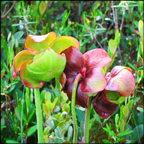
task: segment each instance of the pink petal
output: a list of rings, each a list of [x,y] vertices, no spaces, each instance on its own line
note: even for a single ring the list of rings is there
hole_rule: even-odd
[[[84,52],[85,62],[85,67],[87,68],[94,67],[101,68],[111,62],[111,59],[108,55],[106,51],[100,48],[96,48],[98,49],[91,50],[85,53]]]
[[[89,107],[88,106],[88,95],[83,93],[80,88],[80,86],[79,84],[77,88],[76,99],[76,105],[79,105],[85,108]],[[66,83],[66,87],[62,90],[66,93],[67,93],[67,95],[70,101],[71,101],[73,86],[73,82],[71,85],[67,85]]]
[[[116,66],[111,70],[112,71],[105,76],[108,77],[106,76],[110,77],[114,77],[115,76],[126,67],[122,66]]]
[[[96,68],[92,68],[88,70],[85,77],[80,83],[80,88],[82,92],[87,94],[89,93],[93,93],[101,91],[105,88],[106,84],[106,82],[105,78],[102,73],[100,69]]]
[[[83,66],[84,64],[84,59],[83,54],[76,49],[72,47],[73,48],[70,48],[62,52],[63,53],[65,54],[66,58],[66,64],[65,71],[66,75],[74,72],[77,74]]]
[[[112,76],[108,81],[108,83],[105,89],[108,90],[115,91],[119,92],[120,95],[125,97],[131,95],[135,88],[135,80],[132,74],[129,70],[129,68],[127,71],[127,68],[122,68],[121,66],[120,70],[118,67],[119,70],[117,70],[117,68],[114,69],[111,75]]]

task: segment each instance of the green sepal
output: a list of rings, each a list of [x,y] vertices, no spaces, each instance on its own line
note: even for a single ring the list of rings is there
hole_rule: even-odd
[[[65,67],[66,63],[66,59],[64,55],[62,55],[55,53],[55,51],[50,48],[51,49],[46,50],[45,52],[41,54],[41,53],[37,55],[34,59],[34,62],[28,65],[27,64],[27,69],[30,75],[35,79],[47,82],[54,78],[60,77],[60,76],[62,73]]]
[[[120,96],[120,94],[118,92],[114,91],[106,91],[108,98],[109,101],[113,103],[119,104],[123,102],[125,99],[125,97]]]

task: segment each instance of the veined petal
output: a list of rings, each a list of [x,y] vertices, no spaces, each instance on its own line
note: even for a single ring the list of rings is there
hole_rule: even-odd
[[[108,99],[106,91],[105,90],[101,92],[101,94],[100,92],[98,96],[96,96],[95,100],[93,102],[93,106],[97,114],[98,114],[103,118],[107,118],[112,114],[114,113],[117,108],[118,104],[110,102]]]
[[[80,88],[80,85],[78,85],[76,95],[76,104],[81,106],[85,108],[88,108],[88,95],[83,93]],[[67,92],[67,95],[70,101],[71,101],[72,96],[73,84],[73,82],[71,85],[67,85],[63,90],[66,94]]]
[[[87,94],[89,93],[93,93],[101,91],[106,87],[106,82],[105,78],[100,69],[96,68],[92,68],[88,70],[85,77],[80,83],[80,88],[82,92]]]
[[[22,66],[24,64],[31,60],[32,60],[35,55],[36,54],[32,53],[28,50],[24,50],[20,52],[14,57],[13,63],[14,73],[15,74],[16,74],[16,71],[20,70],[20,69]],[[16,79],[17,75],[15,75],[15,77]]]
[[[56,37],[57,36],[55,32],[50,32],[50,33],[43,35],[28,35],[26,39],[24,44],[25,48],[29,49],[27,50],[36,51],[38,53],[42,52],[43,51],[44,51],[49,48],[49,46],[51,43]]]
[[[98,49],[91,50],[85,53],[84,52],[85,62],[85,67],[87,68],[94,67],[101,68],[111,62],[111,59],[108,55],[106,51],[101,48],[96,48]]]
[[[131,95],[135,88],[135,80],[131,72],[126,68],[124,68],[124,69],[120,71],[117,75],[113,77],[108,80],[108,83],[105,89],[108,90],[112,91],[116,91],[119,92],[120,95],[125,97]]]
[[[64,55],[62,55],[55,53],[55,51],[50,48],[49,49],[45,51],[45,52],[41,54],[40,52],[39,56],[40,55],[40,57],[38,56],[36,57],[34,62],[29,65],[27,65],[27,69],[31,75],[31,77],[32,75],[35,79],[40,80],[47,82],[54,78],[60,78],[61,75],[64,70],[66,63],[66,59]]]
[[[69,74],[67,75],[71,75],[71,72],[73,75],[75,71],[76,73],[77,74],[84,65],[84,59],[83,54],[76,49],[72,47],[72,48],[67,49],[61,53],[64,53],[66,57],[66,64],[65,71],[66,75]]]
[[[55,52],[60,54],[61,52],[70,47],[75,47],[73,48],[79,49],[80,48],[80,44],[77,39],[73,38],[75,37],[67,36],[62,36],[58,37],[51,43],[49,47],[53,49]]]
[[[106,76],[110,77],[114,77],[115,76],[121,71],[125,68],[127,67],[121,66],[115,66],[111,71],[108,76],[108,74],[105,76],[108,77]]]
[[[25,64],[21,67],[20,72],[20,78],[22,82],[26,87],[33,88],[41,88],[44,84],[44,82],[39,80],[34,79],[29,73],[27,70],[26,66],[28,65],[26,64]]]

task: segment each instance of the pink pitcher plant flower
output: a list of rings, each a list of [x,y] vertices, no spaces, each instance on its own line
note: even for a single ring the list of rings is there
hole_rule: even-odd
[[[83,54],[76,49],[72,47],[71,49],[68,49],[62,52],[66,55],[66,66],[64,72],[66,76],[66,83],[63,89],[65,93],[67,93],[68,98],[71,100],[72,95],[73,83],[78,73],[81,73],[83,76],[81,80],[80,80],[77,88],[76,99],[76,104],[86,108],[88,107],[88,94],[93,93],[95,93],[104,90],[104,87],[105,89],[107,83],[105,78],[102,72],[101,73],[101,68],[108,64],[111,60],[106,51],[100,48],[95,49],[87,52]]]
[[[50,33],[43,35],[28,35],[24,43],[26,50],[23,50],[17,54],[14,58],[13,63],[13,67],[14,71],[13,74],[13,78],[17,79],[17,71],[20,71],[20,78],[22,82],[26,87],[33,88],[41,88],[44,84],[44,82],[47,82],[54,78],[59,78],[61,75],[65,67],[66,63],[66,59],[64,54],[60,53],[66,49],[68,49],[72,46],[76,49],[77,49],[81,48],[80,47],[79,41],[74,38],[69,36],[59,36],[58,38],[55,32],[50,32]]]
[[[95,110],[98,114],[104,118],[108,118],[110,115],[114,113],[117,108],[118,104],[120,103],[120,99],[131,95],[135,88],[135,80],[132,74],[132,72],[131,68],[122,66],[115,66],[112,70],[112,71],[107,73],[106,75],[107,85],[105,88],[105,90],[100,93],[99,94],[93,102],[93,105]]]
[[[78,73],[81,73],[83,76],[78,85],[76,95],[76,104],[86,108],[88,107],[88,97],[92,95],[94,99],[93,102],[93,106],[95,110],[100,116],[104,118],[108,118],[110,115],[114,113],[118,105],[122,98],[131,95],[135,88],[135,80],[132,74],[132,72],[130,68],[121,66],[115,66],[112,70],[112,71],[107,73],[105,77],[100,69],[104,67],[104,66],[111,62],[111,58],[108,55],[106,51],[100,48],[95,49],[87,52],[83,54],[76,49],[72,48],[64,51],[62,52],[65,53],[66,57],[66,66],[64,72],[66,76],[66,81],[65,85],[63,89],[65,93],[67,93],[68,98],[71,100],[72,95],[73,83]]]

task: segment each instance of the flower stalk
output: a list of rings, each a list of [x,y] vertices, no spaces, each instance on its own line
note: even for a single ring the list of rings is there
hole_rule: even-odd
[[[74,81],[74,83],[72,93],[72,100],[71,104],[72,116],[73,121],[74,131],[73,143],[77,143],[78,132],[78,128],[76,114],[75,108],[76,94],[78,83],[82,76],[82,75],[80,72],[76,77]]]
[[[42,117],[41,105],[40,100],[40,93],[38,88],[36,88],[34,89],[35,95],[35,99],[36,107],[36,111],[37,123],[38,137],[38,143],[44,143],[43,138],[43,132]]]
[[[90,121],[89,123],[90,119],[90,114],[92,101],[92,97],[89,97],[88,102],[88,107],[85,112],[85,118],[84,131],[84,143],[89,143],[89,125]]]

